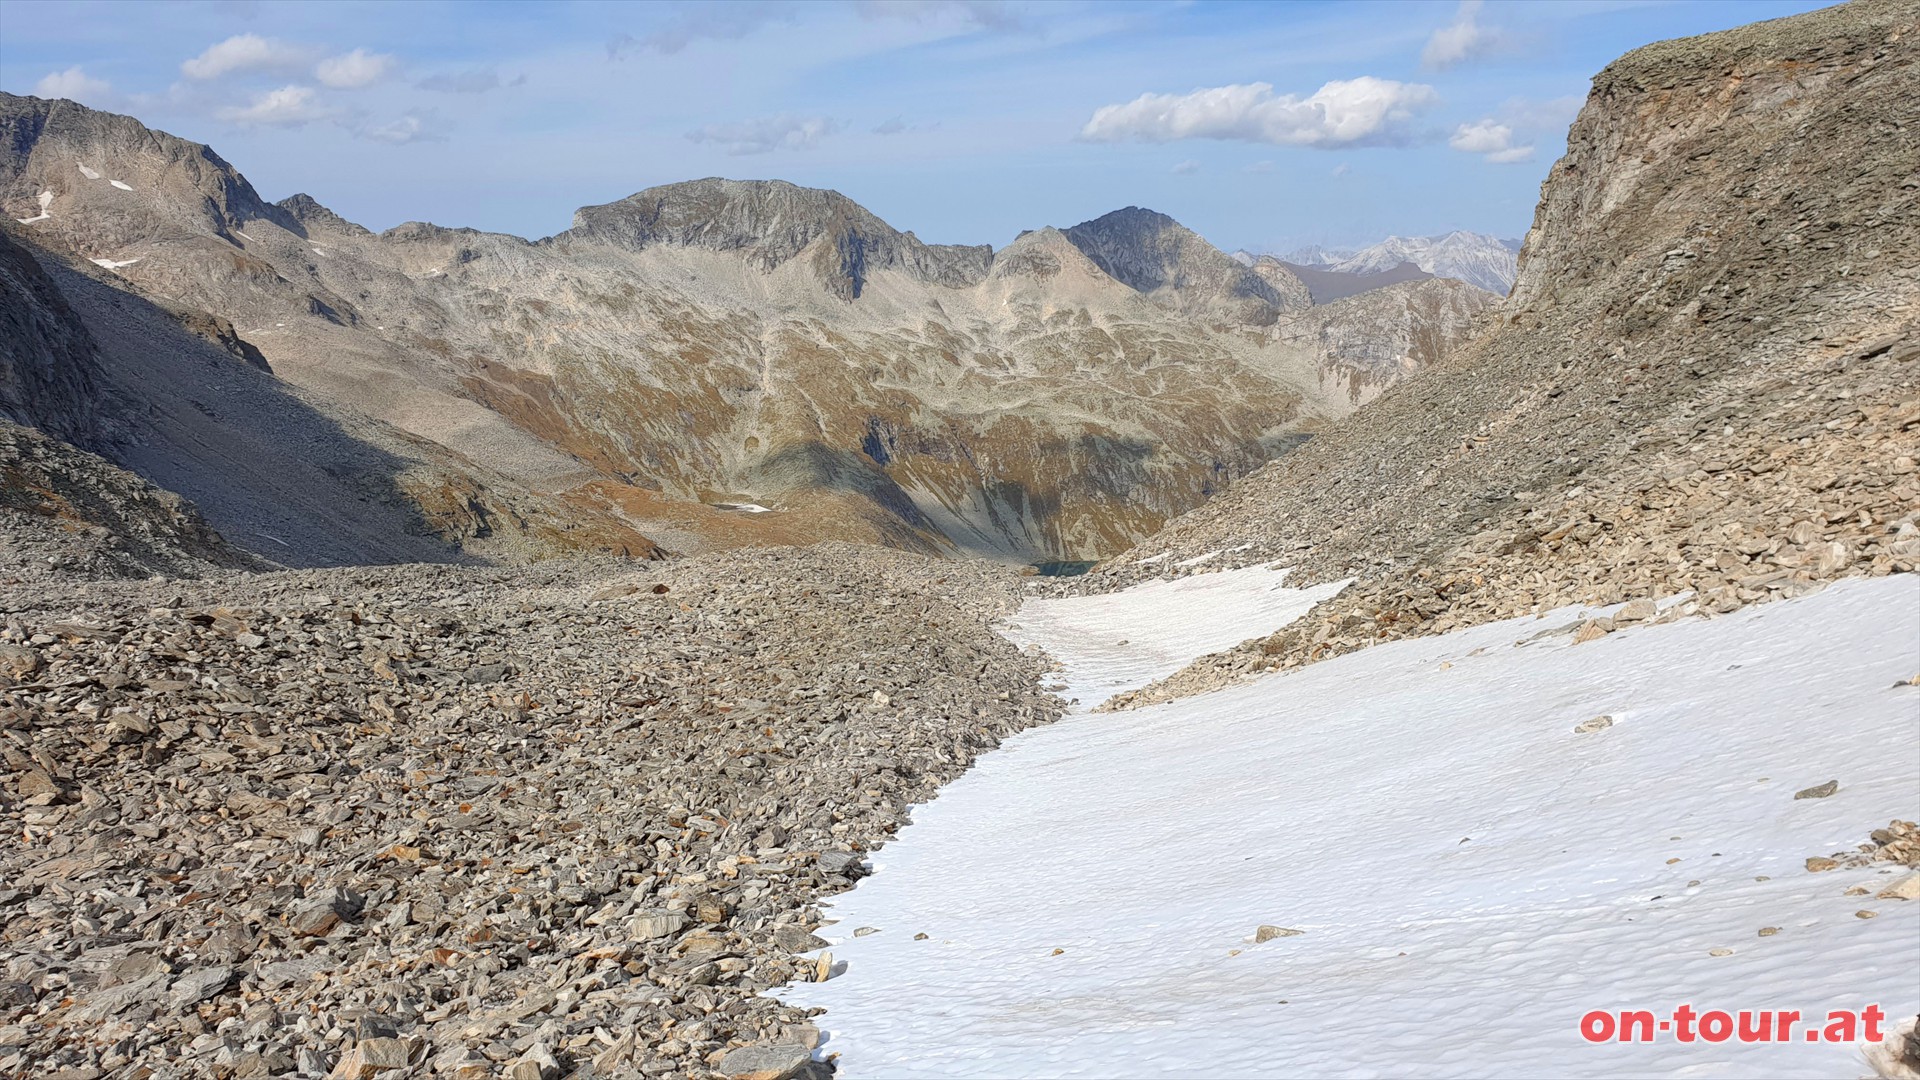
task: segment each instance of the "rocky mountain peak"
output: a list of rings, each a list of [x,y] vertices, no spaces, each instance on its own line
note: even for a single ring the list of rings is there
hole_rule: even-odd
[[[992,261],[991,247],[930,245],[899,231],[838,191],[802,187],[785,181],[708,178],[646,189],[617,202],[582,208],[575,213],[574,227],[555,240],[601,242],[636,250],[662,245],[738,253],[758,269],[770,272],[813,248],[817,271],[829,290],[849,301],[859,298],[873,272],[893,268],[930,283],[962,288],[983,280]]]
[[[1064,235],[1108,275],[1164,305],[1188,315],[1223,322],[1270,326],[1282,312],[1303,309],[1311,304],[1304,285],[1286,275],[1264,276],[1218,249],[1168,215],[1132,205],[1066,229]]]
[[[284,212],[264,201],[237,170],[207,146],[148,128],[132,117],[98,111],[65,99],[44,99],[0,92],[0,143],[8,152],[0,156],[0,186],[8,216],[30,224],[36,239],[58,234],[76,249],[116,247],[134,240],[169,234],[224,233],[260,217],[288,225]]]
[[[371,236],[370,230],[346,219],[323,205],[306,193],[302,192],[288,197],[275,204],[308,229],[333,232],[342,232],[359,236]]]

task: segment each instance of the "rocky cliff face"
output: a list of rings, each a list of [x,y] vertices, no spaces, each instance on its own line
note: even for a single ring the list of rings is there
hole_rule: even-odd
[[[436,477],[485,472],[484,489],[549,500],[560,518],[588,507],[673,550],[833,538],[1029,561],[1095,557],[1120,549],[1350,410],[1468,333],[1468,317],[1491,301],[1462,286],[1445,298],[1384,290],[1362,303],[1311,311],[1304,287],[1288,273],[1250,271],[1165,216],[1131,209],[1069,229],[1029,232],[1004,250],[921,244],[839,194],[775,182],[705,180],[656,188],[578,213],[572,230],[540,241],[412,222],[376,236],[303,194],[269,205],[207,149],[157,133],[125,139],[128,122],[67,104],[7,97],[0,106],[13,137],[0,198],[27,240],[50,255],[93,263],[101,280],[174,310],[200,311],[230,326],[200,335],[235,356],[243,345],[312,407],[360,432],[397,432],[409,446],[379,436],[382,452],[431,464]]]
[[[92,337],[29,252],[0,230],[0,415],[22,425],[35,427],[71,443],[86,444],[96,438],[97,380]]]
[[[1321,620],[1213,663],[1209,675],[1303,662],[1365,643],[1578,601],[1611,602],[1693,590],[1697,609],[1717,611],[1806,590],[1836,576],[1920,568],[1920,376],[1920,136],[1909,119],[1920,94],[1920,3],[1864,0],[1819,12],[1635,50],[1601,72],[1547,183],[1501,325],[1389,392],[1328,435],[1255,474],[1224,497],[1178,520],[1137,554],[1196,552],[1252,544],[1235,559],[1287,558],[1313,576],[1362,578]],[[1132,556],[1115,574],[1144,573]]]

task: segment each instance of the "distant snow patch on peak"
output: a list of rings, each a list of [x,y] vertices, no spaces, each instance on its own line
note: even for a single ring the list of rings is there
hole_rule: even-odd
[[[717,502],[712,504],[717,509],[750,513],[763,513],[772,512],[771,508],[749,502]]]
[[[139,256],[132,259],[118,261],[106,259],[92,259],[91,262],[106,269],[113,270],[132,265],[142,260]]]
[[[91,180],[97,180],[101,178],[101,174],[94,170],[84,164],[77,163],[79,170],[86,179]]]
[[[121,190],[130,191],[134,190],[131,186],[117,179],[113,179],[108,182],[114,187]]]
[[[36,197],[41,212],[32,217],[15,219],[21,224],[30,224],[51,218],[50,206],[54,196],[50,190],[44,190]]]

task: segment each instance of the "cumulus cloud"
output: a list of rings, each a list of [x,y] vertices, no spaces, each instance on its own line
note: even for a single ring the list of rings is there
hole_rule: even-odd
[[[375,54],[357,48],[348,53],[322,60],[315,68],[315,76],[324,85],[338,89],[354,89],[366,87],[386,77],[396,65],[395,57],[387,54]]]
[[[840,129],[838,122],[825,117],[808,117],[783,114],[728,124],[711,124],[687,134],[690,141],[720,145],[728,155],[736,156],[757,154],[780,150],[803,150],[812,148],[822,140]]]
[[[316,94],[312,87],[289,85],[259,95],[247,105],[223,107],[215,112],[217,118],[230,123],[245,126],[298,127],[311,122],[332,119],[339,115],[337,110],[327,107],[316,100]]]
[[[1330,175],[1335,178],[1341,178],[1350,174],[1352,170],[1350,163],[1342,162],[1334,167],[1330,172]]]
[[[1430,35],[1422,54],[1422,63],[1428,70],[1443,70],[1483,57],[1497,48],[1501,42],[1498,33],[1479,24],[1478,17],[1483,5],[1481,0],[1461,0],[1452,21]]]
[[[1201,167],[1199,162],[1189,159],[1177,163],[1172,167],[1171,172],[1177,175],[1191,175],[1200,171]]]
[[[1257,83],[1197,90],[1185,95],[1145,94],[1130,103],[1105,106],[1095,112],[1080,134],[1082,140],[1164,142],[1197,137],[1325,148],[1403,144],[1411,139],[1410,126],[1417,114],[1437,103],[1439,95],[1429,86],[1364,76],[1328,82],[1310,96],[1275,95],[1271,84]]]
[[[497,73],[489,68],[455,73],[448,73],[430,76],[416,83],[417,88],[430,91],[449,93],[484,93],[504,87],[516,87],[526,83],[526,76],[522,74],[509,81],[503,81]]]
[[[54,72],[45,76],[35,84],[34,95],[45,98],[65,98],[83,102],[97,102],[107,99],[111,93],[110,83],[86,74],[80,66],[75,66],[62,71]]]
[[[1513,127],[1492,119],[1484,119],[1472,123],[1458,125],[1449,140],[1449,146],[1458,151],[1483,155],[1489,162],[1505,164],[1529,160],[1535,151],[1532,145],[1515,145]]]
[[[260,71],[288,73],[303,70],[310,61],[310,53],[306,49],[249,33],[230,37],[209,47],[199,55],[182,63],[181,72],[188,79],[198,81],[212,80],[231,73]]]

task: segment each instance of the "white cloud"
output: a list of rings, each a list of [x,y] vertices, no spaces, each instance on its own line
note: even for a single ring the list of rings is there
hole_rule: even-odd
[[[1485,56],[1500,46],[1501,38],[1498,32],[1479,25],[1478,16],[1482,7],[1482,0],[1461,0],[1452,22],[1433,32],[1422,53],[1422,65],[1430,70],[1442,70]]]
[[[488,69],[478,69],[467,71],[434,75],[423,79],[416,84],[419,89],[448,93],[484,93],[504,87],[516,87],[526,84],[526,76],[522,74],[509,81],[503,81],[495,71]]]
[[[1341,178],[1350,174],[1352,170],[1350,163],[1342,162],[1334,167],[1330,172],[1330,175],[1335,178]]]
[[[325,86],[341,89],[353,89],[366,87],[386,77],[396,65],[395,59],[392,55],[368,53],[365,49],[357,48],[348,53],[319,61],[315,71],[316,78]]]
[[[245,106],[230,106],[216,110],[215,117],[227,122],[245,126],[299,127],[307,123],[336,117],[339,111],[324,106],[315,100],[315,91],[309,87],[290,85],[257,96],[251,103]]]
[[[396,145],[420,142],[433,142],[446,140],[436,116],[429,112],[424,114],[409,113],[384,125],[360,127],[355,133],[361,138]]]
[[[1180,162],[1174,165],[1171,170],[1175,175],[1191,175],[1200,171],[1201,167],[1199,162],[1189,159]]]
[[[686,135],[693,142],[712,143],[722,146],[729,155],[737,156],[764,153],[778,149],[795,150],[810,149],[825,137],[839,130],[840,125],[832,119],[820,117],[805,117],[784,114],[734,123],[707,125]]]
[[[290,73],[304,69],[310,61],[310,52],[303,48],[248,33],[231,37],[211,46],[198,56],[183,62],[181,68],[182,74],[189,79],[199,81],[211,80],[234,72],[267,71]]]
[[[1458,151],[1484,155],[1487,161],[1494,163],[1514,163],[1529,160],[1535,151],[1532,145],[1515,145],[1513,127],[1492,119],[1483,119],[1472,123],[1458,125],[1448,141],[1449,146]]]
[[[1429,86],[1363,76],[1354,79],[1330,81],[1309,97],[1274,94],[1271,84],[1257,83],[1197,90],[1185,95],[1145,94],[1130,103],[1106,106],[1096,111],[1079,135],[1083,140],[1163,142],[1191,138],[1208,138],[1327,148],[1401,144],[1412,138],[1408,128],[1415,115],[1438,102],[1438,94]]]
[[[112,92],[109,82],[86,75],[79,65],[46,75],[35,84],[34,95],[45,98],[64,98],[85,102],[97,102],[108,98]]]

